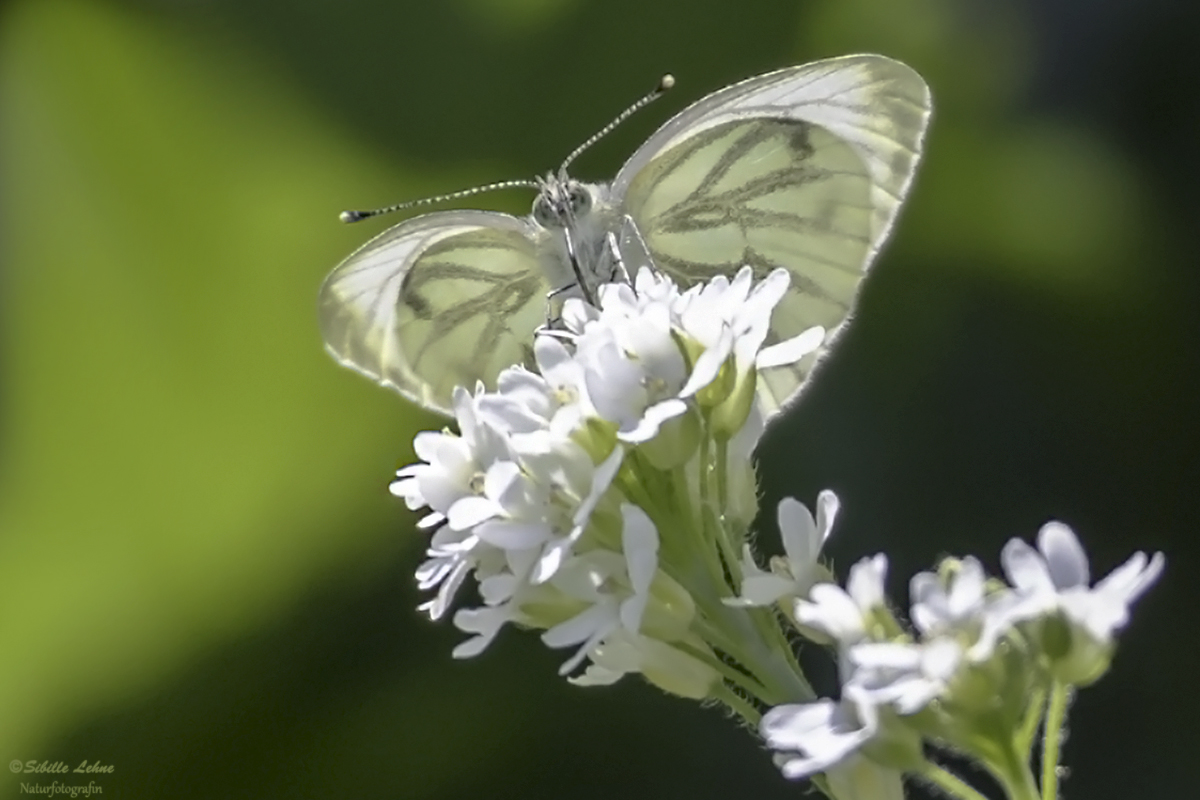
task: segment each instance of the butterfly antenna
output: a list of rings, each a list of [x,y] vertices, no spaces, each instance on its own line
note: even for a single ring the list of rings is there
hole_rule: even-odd
[[[351,223],[413,207],[428,205],[463,198],[490,191],[513,188],[530,188],[538,191],[540,187],[537,182],[530,180],[509,180],[435,196],[405,202],[373,210],[347,210],[340,213],[339,218],[343,223]]]
[[[632,104],[604,127],[584,142],[567,156],[560,167],[560,174],[565,172],[568,166],[580,155],[635,113],[657,99],[674,86],[675,80],[672,75],[666,74],[660,80],[655,89]]]

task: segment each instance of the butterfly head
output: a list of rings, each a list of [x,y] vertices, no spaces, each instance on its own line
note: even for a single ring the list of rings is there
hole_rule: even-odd
[[[576,222],[585,217],[592,211],[595,199],[590,188],[581,182],[564,175],[549,174],[538,181],[539,190],[532,207],[533,218],[539,225],[549,229],[565,229],[573,226]]]

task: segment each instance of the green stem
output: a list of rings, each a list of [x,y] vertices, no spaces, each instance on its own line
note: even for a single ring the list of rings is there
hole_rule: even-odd
[[[1039,800],[1039,794],[1027,757],[1017,752],[1015,748],[1009,747],[1003,750],[1000,755],[1003,762],[1002,769],[996,770],[996,764],[985,764],[989,768],[1002,784],[1008,797],[1012,800]]]
[[[1058,790],[1060,749],[1070,691],[1070,686],[1056,681],[1052,688],[1045,718],[1042,758],[1042,800],[1057,800]]]
[[[794,644],[789,639],[781,623],[781,617],[777,614],[770,614],[771,627],[778,652],[783,653],[788,667],[799,677],[801,683],[807,692],[804,696],[789,698],[790,702],[808,702],[814,698],[815,694],[809,685],[798,660]]]
[[[741,557],[741,546],[747,537],[745,530],[731,531],[726,513],[728,502],[728,463],[727,442],[723,439],[715,439],[716,451],[713,469],[715,475],[717,499],[715,507],[711,507],[710,513],[716,518],[716,537],[723,556],[734,573]],[[740,592],[741,588],[739,576],[735,576],[735,590]],[[711,435],[711,431],[706,427],[705,433],[706,439]]]
[[[829,785],[828,780],[824,774],[817,774],[810,777],[810,780],[815,787],[827,798],[835,798]]]
[[[705,518],[711,522],[712,534],[710,538],[716,546],[724,562],[730,565],[730,571],[736,571],[742,555],[729,540],[725,527],[718,519],[714,519],[714,515],[711,509],[702,509]],[[730,595],[736,594],[740,589],[740,584],[736,589],[730,586]],[[722,575],[722,583],[728,583],[723,570]]]
[[[688,654],[717,671],[729,682],[761,702],[767,705],[770,701],[770,690],[766,687],[753,676],[739,670],[716,657],[709,651],[697,649],[684,642],[675,642],[672,646],[679,650]]]
[[[618,487],[628,500],[643,509],[648,515],[655,517],[656,505],[650,495],[643,488],[638,478],[638,472],[635,468],[623,469],[618,474],[616,481]]]
[[[690,538],[698,532],[702,540],[705,535],[703,519],[697,519],[696,511],[691,501],[686,472],[683,467],[678,467],[670,471],[669,476],[672,494],[675,501],[674,508],[676,518],[685,523],[684,536],[687,545],[684,550],[685,555],[695,552],[707,552],[709,548],[703,547],[695,547],[696,543]]]
[[[693,630],[707,642],[730,657],[763,686],[767,693],[759,698],[768,705],[811,700],[815,695],[799,670],[792,668],[768,642],[761,639],[749,615],[742,609],[729,608],[718,602],[712,602],[710,593],[696,593],[695,599],[700,615],[693,623]],[[786,650],[787,656],[792,659],[791,650]]]
[[[709,439],[707,430],[702,430],[699,443],[698,464],[698,476],[699,504],[702,509],[708,505],[709,487]]]
[[[728,459],[727,448],[727,441],[723,438],[717,440],[716,459],[717,487],[717,497],[722,516],[727,505],[728,492],[727,481],[727,463]]]
[[[731,658],[745,669],[747,674],[751,675],[762,691],[755,693],[761,701],[768,705],[775,705],[781,703],[787,695],[781,687],[774,684],[770,675],[764,675],[754,668],[754,662],[742,646],[743,637],[733,638],[727,635],[728,620],[714,622],[714,614],[719,614],[726,609],[706,608],[698,599],[697,604],[700,608],[704,618],[695,620],[693,629],[707,642]]]
[[[1039,687],[1033,691],[1023,719],[1017,732],[1016,743],[1018,753],[1023,754],[1027,760],[1030,756],[1034,741],[1045,710],[1046,694],[1045,690]]]
[[[947,770],[930,762],[926,762],[926,765],[917,773],[924,779],[952,797],[960,798],[960,800],[987,800],[986,796],[976,790],[960,778]]]

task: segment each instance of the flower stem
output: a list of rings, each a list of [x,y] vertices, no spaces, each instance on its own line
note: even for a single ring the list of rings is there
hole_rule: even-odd
[[[727,464],[728,460],[727,447],[727,440],[720,438],[716,440],[716,464],[717,498],[719,506],[723,514],[726,508],[728,496],[727,477]]]
[[[1042,800],[1057,800],[1058,790],[1060,747],[1070,693],[1070,686],[1056,681],[1051,691],[1045,719],[1042,758]]]
[[[1010,800],[1039,800],[1039,795],[1034,777],[1029,764],[1027,755],[1018,752],[1015,748],[1010,746],[1002,749],[1001,756],[1003,762],[1002,769],[996,770],[996,764],[985,764],[999,780],[1004,787],[1006,794]]]
[[[771,692],[753,676],[742,671],[714,656],[711,652],[698,649],[691,646],[686,642],[681,641],[673,644],[675,648],[690,655],[700,661],[708,665],[721,674],[725,680],[741,689],[745,693],[766,704],[771,702]]]
[[[1017,732],[1016,741],[1017,750],[1028,759],[1032,750],[1033,742],[1035,738],[1045,710],[1046,694],[1045,689],[1037,688],[1032,691],[1031,698],[1020,726]]]
[[[931,762],[927,762],[918,774],[927,781],[940,789],[947,795],[964,800],[987,800],[986,796],[949,771]]]

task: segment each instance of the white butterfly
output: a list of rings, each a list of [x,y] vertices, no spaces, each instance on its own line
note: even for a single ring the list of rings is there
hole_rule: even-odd
[[[534,331],[546,321],[549,294],[570,290],[590,298],[598,284],[619,278],[625,261],[632,271],[647,261],[684,287],[751,265],[757,279],[780,265],[791,271],[791,288],[774,313],[768,343],[785,340],[817,324],[836,334],[851,312],[861,278],[886,237],[913,178],[931,108],[927,85],[912,68],[879,55],[857,55],[815,62],[768,73],[728,86],[687,107],[653,134],[624,165],[610,184],[585,184],[568,177],[564,169],[537,182],[509,182],[538,188],[532,215],[523,218],[480,210],[441,211],[411,218],[383,232],[348,257],[327,277],[319,296],[320,323],[326,347],[337,360],[427,408],[448,414],[455,385],[473,388],[478,379],[493,389],[498,372],[512,364],[531,362]],[[814,364],[810,361],[765,372],[758,382],[759,397],[770,413],[795,394]]]

